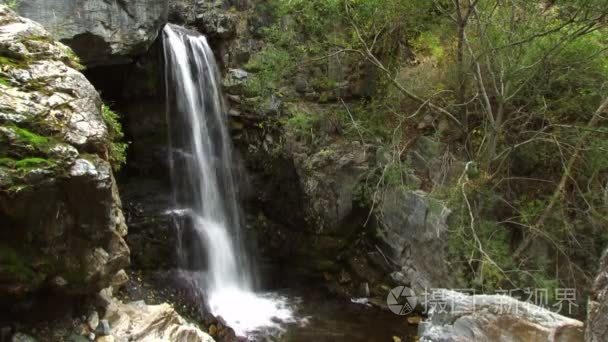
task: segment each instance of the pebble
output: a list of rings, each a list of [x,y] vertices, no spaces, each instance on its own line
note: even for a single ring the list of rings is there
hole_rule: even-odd
[[[103,319],[99,321],[99,324],[96,329],[95,332],[98,336],[105,336],[110,335],[110,325],[108,321],[109,320]]]
[[[90,341],[94,341],[95,339],[95,335],[92,331],[91,333],[89,333],[88,337]]]
[[[11,341],[14,342],[35,342],[38,341],[34,338],[28,335],[21,333],[17,333],[13,335]]]
[[[407,318],[407,322],[411,325],[419,325],[422,319],[420,316],[412,316]]]
[[[95,311],[94,311],[90,313],[87,319],[87,323],[89,328],[94,331],[97,327],[99,324],[99,316],[97,312]]]
[[[215,325],[211,325],[208,330],[209,334],[209,335],[214,336],[217,334],[217,327]]]

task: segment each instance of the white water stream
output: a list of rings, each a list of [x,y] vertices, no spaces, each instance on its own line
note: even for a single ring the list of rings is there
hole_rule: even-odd
[[[226,126],[226,112],[221,91],[219,70],[212,52],[204,36],[173,25],[167,25],[163,31],[166,69],[167,109],[167,119],[170,131],[171,167],[176,209],[183,216],[178,220],[180,232],[179,255],[183,275],[205,298],[213,314],[221,317],[241,336],[261,328],[276,326],[277,322],[290,320],[292,315],[283,298],[269,294],[256,294],[251,270],[252,266],[242,240],[238,201],[233,171],[232,146]]]

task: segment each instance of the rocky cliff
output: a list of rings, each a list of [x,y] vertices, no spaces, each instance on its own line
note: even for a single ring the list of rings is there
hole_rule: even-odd
[[[598,274],[595,280],[591,294],[588,303],[587,320],[585,334],[585,341],[590,342],[608,341],[608,250],[606,250],[602,256]]]
[[[144,53],[155,40],[160,29],[167,22],[168,0],[123,0],[115,1],[93,0],[83,1],[77,0],[55,1],[40,0],[12,1],[4,0],[4,3],[9,4],[21,15],[42,24],[57,39],[70,46],[87,66],[128,63],[136,56]]]
[[[6,6],[0,5],[0,263],[0,294],[13,297],[50,287],[69,294],[90,294],[108,285],[112,275],[129,264],[129,250],[123,238],[127,231],[108,155],[111,143],[102,113],[102,102],[96,90],[78,70],[78,61],[70,48],[55,40],[40,24],[18,16]]]

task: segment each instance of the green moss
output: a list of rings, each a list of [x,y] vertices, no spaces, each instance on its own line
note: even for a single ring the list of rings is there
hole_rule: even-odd
[[[86,67],[82,65],[82,63],[80,59],[70,48],[66,48],[65,52],[68,56],[68,60],[65,60],[64,63],[65,63],[69,66],[77,70],[82,70],[86,69]]]
[[[51,139],[32,132],[27,129],[16,126],[10,126],[11,130],[16,134],[21,142],[26,143],[38,149],[46,149],[51,142]]]
[[[1,76],[0,77],[0,85],[6,86],[10,86],[11,85],[9,81],[7,81],[9,80]]]
[[[29,63],[29,61],[25,60],[26,61],[13,58],[6,56],[0,56],[0,66],[8,66],[16,68],[26,68]]]
[[[118,114],[110,109],[107,105],[102,105],[102,115],[108,129],[110,144],[110,161],[114,170],[118,171],[126,162],[126,152],[128,147],[128,143],[123,141],[124,135]]]
[[[31,158],[27,158],[19,160],[14,163],[14,166],[19,169],[25,169],[40,168],[53,166],[52,162],[46,159],[37,157],[29,157]]]
[[[24,39],[32,41],[48,42],[50,43],[54,42],[53,38],[51,36],[37,35],[34,35],[30,36],[26,37],[28,38],[24,38]]]
[[[29,267],[29,263],[27,259],[21,255],[14,249],[10,247],[4,245],[0,245],[0,274],[7,273],[11,277],[13,277],[21,281],[28,281],[33,279],[36,277],[36,273]]]
[[[10,168],[14,168],[15,166],[15,160],[9,157],[0,157],[0,166],[2,166]]]

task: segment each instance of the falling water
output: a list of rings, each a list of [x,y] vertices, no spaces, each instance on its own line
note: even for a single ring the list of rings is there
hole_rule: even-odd
[[[239,209],[233,171],[233,163],[230,138],[225,123],[225,108],[219,83],[219,71],[212,52],[204,36],[173,25],[167,25],[163,31],[166,69],[167,117],[170,133],[170,163],[174,189],[175,213],[181,213],[178,224],[180,230],[178,251],[182,273],[200,294],[204,295],[212,312],[222,317],[241,335],[260,327],[273,325],[273,321],[289,319],[290,313],[279,300],[255,294],[250,262],[247,257],[241,235]]]

